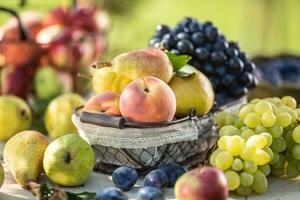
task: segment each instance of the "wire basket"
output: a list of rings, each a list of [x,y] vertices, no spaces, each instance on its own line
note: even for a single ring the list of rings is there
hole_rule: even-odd
[[[216,142],[218,136],[214,122],[214,116],[218,110],[236,110],[240,104],[246,102],[246,97],[242,98],[213,111],[201,117],[197,117],[193,111],[187,117],[164,123],[136,123],[128,122],[119,117],[109,117],[104,115],[91,113],[82,112],[80,106],[75,112],[72,119],[80,134],[87,142],[91,144],[95,152],[96,158],[96,164],[94,168],[95,171],[111,174],[115,168],[125,165],[135,167],[140,174],[144,174],[153,169],[167,163],[177,163],[183,165],[190,165],[195,166],[201,164],[205,164]]]

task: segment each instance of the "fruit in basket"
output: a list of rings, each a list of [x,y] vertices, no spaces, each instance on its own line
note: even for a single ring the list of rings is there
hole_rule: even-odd
[[[124,193],[119,189],[111,187],[107,188],[101,190],[96,193],[96,195],[95,200],[128,200],[128,198],[125,193]]]
[[[160,189],[162,189],[168,185],[168,178],[166,174],[163,170],[159,169],[157,169],[152,171],[147,174],[144,180],[144,187],[154,187]]]
[[[113,71],[111,67],[102,67],[104,68],[96,69],[93,75],[92,81],[92,85],[95,92],[98,93],[109,91],[119,93],[121,93],[123,90],[132,80],[128,78]]]
[[[165,200],[164,195],[162,191],[156,188],[152,187],[142,187],[144,188],[140,188],[137,193],[137,200]]]
[[[33,73],[35,67],[33,66],[29,66],[16,68],[11,66],[8,66],[2,69],[1,78],[1,90],[2,94],[6,94],[13,95],[21,97],[25,99],[27,97],[32,81],[32,76],[33,78],[32,71]]]
[[[91,146],[77,134],[71,134],[62,136],[53,141],[46,149],[44,155],[43,164],[45,172],[49,179],[56,183],[60,185],[67,186],[77,186],[83,184],[87,180],[91,173],[95,163],[95,157],[94,152]]]
[[[0,108],[1,112],[0,113],[0,141],[6,141],[17,133],[21,131],[25,130],[29,128],[31,124],[32,116],[31,111],[29,107],[24,100],[18,97],[14,96],[11,96],[3,95],[1,96],[0,97]]]
[[[43,46],[47,46],[51,44],[53,42],[62,34],[63,30],[63,26],[59,25],[52,25],[44,28],[39,31],[36,36],[35,39],[38,44],[42,44]]]
[[[136,122],[162,122],[171,121],[175,115],[176,107],[176,101],[175,96],[172,90],[166,83],[159,79],[151,76],[147,76],[140,79],[135,80],[125,87],[120,97],[120,110],[122,115],[126,120]]]
[[[112,68],[115,72],[128,78],[134,80],[147,76],[153,76],[162,80],[167,83],[171,80],[173,73],[173,68],[171,63],[167,55],[162,51],[158,49],[150,48],[139,50],[124,53],[119,55],[114,58],[111,62]]]
[[[3,185],[5,177],[5,172],[3,167],[1,163],[0,164],[0,189],[2,185]]]
[[[83,105],[85,101],[84,100],[80,95],[73,93],[68,93],[59,96],[52,100],[48,106],[46,110],[45,117],[45,125],[48,132],[50,139],[54,139],[63,135],[69,134],[72,133],[77,133],[77,129],[76,128],[73,124],[71,119],[74,109],[79,106]]]
[[[54,97],[58,95],[61,91],[61,87],[58,75],[56,71],[50,66],[44,66],[40,68],[39,68],[36,73],[34,77],[34,88],[35,94],[38,98],[43,99],[49,99]]]
[[[163,48],[177,55],[189,55],[193,58],[188,63],[209,77],[217,97],[217,103],[220,105],[227,103],[246,94],[248,90],[256,86],[257,80],[253,72],[255,66],[240,48],[238,44],[232,41],[228,41],[225,37],[212,22],[199,22],[197,19],[186,17],[173,29],[166,25],[157,25],[156,32],[149,42],[149,46],[157,48]]]
[[[138,179],[138,174],[135,168],[127,166],[122,166],[113,171],[112,178],[113,181],[115,186],[120,189],[124,191],[128,191],[132,189],[133,185],[134,186]]]
[[[214,99],[214,92],[211,84],[208,78],[200,72],[196,72],[187,77],[180,77],[175,75],[172,79],[169,84],[173,91],[176,97],[176,117],[182,117],[187,116],[190,112],[193,107],[196,111],[198,116],[204,115],[209,112],[213,105]]]
[[[118,93],[110,92],[105,92],[98,94],[91,97],[90,98],[86,103],[83,109],[83,110],[87,112],[102,113],[109,115],[115,116],[119,116],[121,115],[119,107],[119,100],[120,96]]]
[[[175,188],[175,193],[176,199],[181,200],[217,200],[215,199],[222,200],[226,200],[228,196],[227,182],[224,174],[219,170],[215,168],[211,167],[203,167],[201,168],[197,168],[190,171],[181,176],[176,183]]]
[[[160,170],[164,171],[167,176],[168,182],[167,186],[170,187],[174,187],[175,184],[178,178],[186,172],[186,170],[181,166],[177,164],[167,164],[162,166],[158,169],[162,169]]]
[[[42,171],[42,164],[44,152],[48,145],[48,140],[45,136],[38,132],[30,130],[31,131],[24,131],[17,134],[7,141],[4,148],[3,155],[5,165],[6,165],[11,172],[15,179],[17,183],[23,187],[26,187],[29,182],[35,182]]]

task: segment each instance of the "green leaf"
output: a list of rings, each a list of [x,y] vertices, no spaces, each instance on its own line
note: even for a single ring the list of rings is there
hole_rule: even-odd
[[[95,198],[96,194],[96,193],[87,192],[77,193],[66,192],[68,199],[69,200],[93,200]]]
[[[188,72],[179,70],[179,71],[176,72],[176,76],[184,78],[192,75],[196,73],[194,72]]]
[[[188,62],[191,58],[191,56],[185,55],[176,55],[170,52],[166,52],[166,53],[170,60],[173,66],[173,71],[177,72],[179,70],[188,63]]]

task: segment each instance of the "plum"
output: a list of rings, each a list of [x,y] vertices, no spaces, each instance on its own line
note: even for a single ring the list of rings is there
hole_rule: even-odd
[[[136,170],[134,168],[127,166],[124,166],[120,167],[115,170],[114,171],[112,175],[112,179],[116,187],[124,191],[129,191],[133,187],[136,182],[138,178],[138,174]]]

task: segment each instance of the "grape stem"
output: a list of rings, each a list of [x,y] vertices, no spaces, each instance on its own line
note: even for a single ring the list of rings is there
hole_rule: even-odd
[[[91,80],[92,78],[92,76],[86,74],[78,73],[77,72],[77,76],[84,79]]]
[[[110,67],[113,65],[109,62],[97,62],[94,64],[90,66],[94,68],[96,69],[99,69],[105,67]]]

